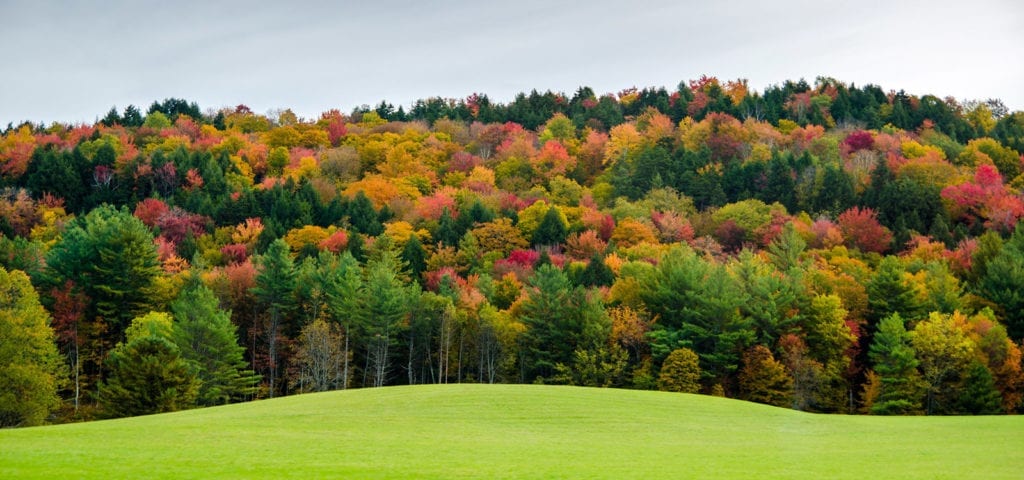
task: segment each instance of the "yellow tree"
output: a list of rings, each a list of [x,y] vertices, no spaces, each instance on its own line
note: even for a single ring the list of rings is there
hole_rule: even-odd
[[[41,424],[51,412],[61,404],[56,392],[61,376],[60,358],[54,343],[54,331],[49,327],[50,317],[40,304],[38,295],[33,288],[26,274],[18,270],[8,271],[0,266],[0,428]]]
[[[928,386],[926,408],[927,414],[946,412],[953,408],[948,402],[956,399],[955,395],[950,398],[950,394],[956,392],[956,386],[966,372],[975,356],[975,346],[964,329],[965,319],[959,312],[948,314],[934,312],[929,315],[928,319],[918,323],[911,335],[911,343],[916,353],[923,378]]]

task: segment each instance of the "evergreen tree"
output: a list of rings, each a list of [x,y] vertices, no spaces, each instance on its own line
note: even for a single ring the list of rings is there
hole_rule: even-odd
[[[378,220],[377,212],[374,208],[372,203],[363,191],[359,190],[352,201],[348,203],[347,214],[348,212],[349,222],[356,231],[365,235],[374,236],[380,235],[384,231],[383,224]]]
[[[171,338],[180,350],[182,358],[188,362],[200,383],[197,400],[198,404],[203,406],[224,404],[249,398],[254,394],[259,379],[247,366],[243,358],[244,348],[238,344],[237,328],[230,320],[230,312],[219,309],[217,299],[209,288],[197,282],[185,288],[171,306],[175,321]]]
[[[923,316],[922,305],[917,293],[904,277],[905,270],[899,258],[890,256],[884,258],[866,287],[868,295],[869,320],[875,322],[894,313],[898,313],[901,317],[910,321],[916,320]]]
[[[879,394],[871,408],[871,413],[883,415],[913,414],[921,411],[922,386],[920,375],[917,370],[918,362],[911,344],[911,337],[905,328],[903,319],[897,312],[882,319],[869,351],[869,356],[879,377],[880,383]]]
[[[433,238],[444,246],[453,247],[457,245],[460,237],[456,223],[449,208],[445,207],[439,219],[437,228],[434,233]]]
[[[153,236],[148,228],[124,208],[119,209],[109,206],[102,206],[73,221],[47,255],[42,290],[49,292],[63,292],[69,285],[73,285],[73,295],[84,300],[80,314],[75,315],[73,342],[63,342],[75,351],[80,362],[76,371],[76,386],[95,385],[101,374],[103,360],[108,350],[124,339],[123,334],[133,317],[149,312],[154,302],[154,286],[160,272]]]
[[[955,241],[945,216],[938,212],[933,219],[928,235],[934,240],[943,243],[948,248],[955,248]]]
[[[366,364],[367,368],[364,372],[364,384],[378,387],[386,385],[390,377],[391,359],[394,353],[394,347],[403,327],[403,322],[418,293],[418,289],[405,286],[402,281],[403,267],[397,253],[389,249],[378,249],[379,245],[375,245],[375,252],[368,261],[365,271],[360,304],[360,322],[362,329],[360,337],[366,340]],[[373,382],[367,384],[367,379]]]
[[[593,298],[581,287],[572,288],[564,272],[553,265],[544,265],[536,270],[529,283],[530,288],[520,311],[520,319],[527,328],[521,337],[523,361],[524,381],[531,382],[551,377],[557,373],[556,364],[572,364],[574,352],[578,349],[585,350],[597,345],[610,324],[599,299]]]
[[[117,110],[116,106],[113,106],[108,112],[100,121],[99,123],[105,126],[109,127],[121,124],[121,118]]]
[[[1010,338],[1018,342],[1024,339],[1024,224],[1019,224],[1011,237],[1003,246],[1000,252],[988,262],[977,286],[978,291],[982,296],[995,304],[996,310],[1006,327]]]
[[[290,315],[296,307],[294,293],[296,286],[296,273],[294,264],[289,254],[289,246],[281,239],[276,239],[270,246],[265,254],[257,260],[259,269],[252,292],[266,310],[264,315],[265,321],[261,328],[267,347],[269,373],[268,377],[271,397],[277,393],[278,368],[281,361],[279,357],[279,342],[282,329],[288,330]]]
[[[1001,404],[1002,398],[999,391],[996,387],[995,381],[990,371],[982,362],[974,361],[968,371],[958,401],[957,408],[959,412],[975,415],[993,415],[1003,413]]]
[[[50,193],[65,200],[65,206],[68,212],[78,212],[86,192],[87,185],[83,180],[78,162],[88,162],[78,150],[71,152],[59,152],[53,149],[44,149],[40,148],[35,150],[23,178],[24,184],[35,196],[41,196],[46,193]]]
[[[329,252],[322,252],[318,260],[319,274],[327,296],[327,309],[330,320],[341,326],[341,334],[344,338],[342,374],[343,381],[341,388],[347,388],[351,375],[350,363],[352,342],[356,340],[357,330],[361,329],[363,301],[361,294],[363,286],[362,272],[357,260],[347,251],[338,257]]]
[[[417,281],[421,281],[421,275],[426,269],[426,254],[420,241],[416,234],[412,234],[407,241],[402,250],[401,259],[408,267],[410,276]]]
[[[567,226],[557,206],[551,206],[546,212],[540,224],[533,234],[531,244],[537,246],[549,246],[562,244],[565,240],[567,235]]]
[[[143,116],[137,107],[133,105],[128,105],[124,110],[122,118],[122,125],[126,127],[140,127],[144,122]]]
[[[349,240],[347,250],[357,262],[362,262],[366,260],[366,256],[364,250],[364,246],[365,242],[364,237],[360,234],[354,233]]]
[[[604,259],[602,254],[595,252],[580,277],[580,284],[588,287],[605,286],[611,286],[615,279],[614,272],[604,263]]]
[[[190,408],[194,403],[199,387],[199,383],[186,361],[181,357],[178,347],[168,339],[158,335],[149,334],[133,340],[112,350],[106,363],[110,375],[99,386],[98,399],[105,417],[123,417],[175,411]]]
[[[458,221],[459,232],[465,232],[479,224],[487,223],[495,219],[495,213],[489,209],[477,198],[465,213],[459,216]]]
[[[640,296],[651,313],[660,317],[650,334],[652,354],[655,360],[663,359],[673,350],[684,347],[694,350],[700,357],[703,379],[708,386],[725,384],[739,367],[741,353],[746,346],[753,343],[754,333],[750,320],[740,315],[740,308],[747,300],[743,291],[723,266],[705,261],[687,247],[671,249],[664,257],[653,274],[643,279]]]

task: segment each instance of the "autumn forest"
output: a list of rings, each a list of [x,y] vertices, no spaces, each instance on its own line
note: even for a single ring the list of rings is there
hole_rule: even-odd
[[[808,411],[886,415],[1020,413],[1024,396],[1024,225],[1024,111],[1010,112],[998,99],[961,101],[821,78],[750,90],[746,81],[702,77],[671,88],[644,88],[599,95],[586,86],[569,94],[532,91],[503,104],[476,93],[463,99],[431,98],[396,108],[388,102],[301,119],[288,109],[259,114],[244,105],[208,110],[176,97],[142,107],[114,107],[94,124],[8,124],[0,138],[0,427],[131,416],[326,390],[429,383],[540,383],[673,391],[724,396]]]

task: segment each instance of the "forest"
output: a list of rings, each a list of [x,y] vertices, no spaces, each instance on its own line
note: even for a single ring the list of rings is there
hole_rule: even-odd
[[[965,101],[850,84],[831,78],[782,82],[757,93],[743,79],[726,81],[707,76],[667,88],[626,89],[615,94],[531,92],[500,104],[483,95],[419,100],[408,111],[385,102],[303,119],[286,109],[257,114],[245,106],[206,110],[177,97],[110,111],[94,124],[8,124],[0,142],[0,428],[139,415],[325,390],[421,383],[539,383],[660,390],[725,396],[807,411],[888,415],[1020,413],[1024,396],[1024,224],[1024,115],[994,99]]]

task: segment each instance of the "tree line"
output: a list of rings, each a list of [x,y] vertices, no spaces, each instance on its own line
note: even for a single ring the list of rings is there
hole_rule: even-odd
[[[4,345],[0,423],[6,426],[151,413],[315,391],[401,384],[461,382],[551,383],[707,393],[812,411],[887,414],[1012,413],[1021,409],[1024,260],[1021,136],[1024,112],[1009,112],[997,101],[959,102],[818,78],[813,87],[800,80],[752,93],[743,82],[704,77],[666,89],[632,89],[599,97],[585,87],[572,96],[532,92],[501,105],[475,94],[463,100],[423,99],[406,112],[386,104],[302,120],[287,110],[259,116],[243,105],[203,114],[196,104],[175,98],[153,103],[144,116],[135,106],[111,111],[95,125],[9,126],[0,138],[0,256]]]

